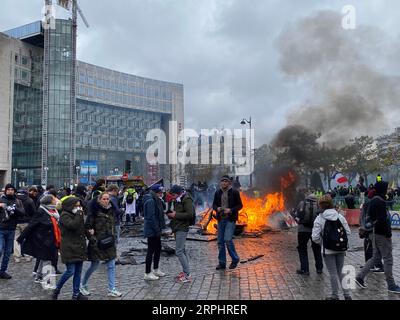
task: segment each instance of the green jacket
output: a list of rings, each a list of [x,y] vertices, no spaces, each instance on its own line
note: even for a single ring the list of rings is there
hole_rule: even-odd
[[[87,260],[87,249],[85,232],[83,215],[71,213],[76,202],[76,198],[69,198],[63,202],[63,210],[60,217],[59,225],[61,232],[61,244],[60,251],[63,264],[79,262]]]
[[[115,226],[115,218],[112,205],[107,209],[103,208],[97,201],[94,205],[94,211],[87,218],[85,224],[87,235],[89,239],[88,254],[88,261],[108,261],[116,258],[117,254],[115,240],[113,246],[105,250],[101,250],[98,245],[99,241],[112,235],[116,241]],[[94,231],[94,235],[92,236],[87,232],[91,229],[95,230]]]
[[[194,209],[193,200],[188,192],[184,197],[181,202],[175,202],[174,210],[176,214],[175,218],[171,220],[170,225],[173,233],[180,231],[188,232],[189,230],[190,222],[194,214]]]

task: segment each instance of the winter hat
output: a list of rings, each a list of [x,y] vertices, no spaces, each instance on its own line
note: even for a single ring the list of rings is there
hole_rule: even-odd
[[[15,192],[17,192],[17,189],[11,184],[7,184],[4,189],[6,192],[8,188],[9,189],[14,189]]]
[[[221,177],[220,182],[225,181],[231,182],[231,178],[227,175],[225,175]]]
[[[69,197],[62,202],[62,209],[69,212],[72,212],[76,204],[76,203],[80,201],[80,199],[72,196],[73,197]]]
[[[380,181],[375,183],[374,188],[376,190],[376,194],[383,196],[386,195],[388,188],[388,182],[384,181]]]
[[[183,192],[183,188],[182,187],[177,185],[173,185],[171,189],[170,188],[170,193],[173,194],[178,194],[178,195],[182,193]]]
[[[151,185],[150,190],[156,193],[159,193],[164,191],[164,190],[163,186],[159,184],[156,184],[152,186]]]

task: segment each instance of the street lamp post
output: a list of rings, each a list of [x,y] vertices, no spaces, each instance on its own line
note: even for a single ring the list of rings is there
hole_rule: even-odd
[[[43,169],[45,174],[45,184],[47,187],[48,181],[48,174],[49,168],[48,167],[44,167]]]
[[[76,176],[77,182],[76,182],[78,186],[79,182],[79,173],[81,168],[78,164],[76,167]]]
[[[14,168],[16,169],[13,169],[14,177],[14,185],[17,189],[18,188],[17,183],[17,175],[18,169]]]
[[[88,142],[87,146],[88,152],[88,160],[87,164],[88,170],[87,177],[88,185],[91,185],[91,179],[90,162],[90,145],[92,136],[91,134],[88,138]]]
[[[244,125],[249,124],[250,130],[250,170],[251,170],[249,178],[250,178],[250,186],[248,187],[252,188],[253,186],[252,171],[253,167],[252,156],[253,158],[252,137],[252,131],[251,133],[252,127],[252,119],[250,116],[249,120],[245,119],[244,118],[241,122],[241,125]]]

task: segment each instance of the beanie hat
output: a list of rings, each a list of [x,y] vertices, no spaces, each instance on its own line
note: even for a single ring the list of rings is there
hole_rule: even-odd
[[[156,184],[152,186],[151,185],[150,190],[156,193],[159,193],[164,191],[164,190],[163,186],[159,184]]]
[[[183,188],[182,187],[177,185],[173,185],[171,189],[170,188],[170,193],[175,194],[181,194],[183,192]]]

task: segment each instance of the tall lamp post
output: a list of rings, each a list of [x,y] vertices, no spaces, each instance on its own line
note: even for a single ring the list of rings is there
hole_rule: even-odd
[[[76,184],[79,185],[79,177],[80,169],[81,169],[80,165],[76,165]]]
[[[49,169],[48,167],[44,167],[43,169],[45,174],[45,185],[47,188],[48,182],[48,173]]]
[[[248,187],[252,188],[253,186],[252,172],[253,166],[252,160],[253,155],[252,140],[252,132],[251,134],[252,126],[252,119],[250,116],[249,120],[245,119],[244,118],[241,122],[241,125],[244,125],[249,124],[250,130],[250,170],[251,170],[249,178],[250,178],[250,186]]]
[[[15,188],[18,188],[17,183],[17,176],[18,170],[16,167],[14,170],[13,168],[14,178],[14,184]]]

